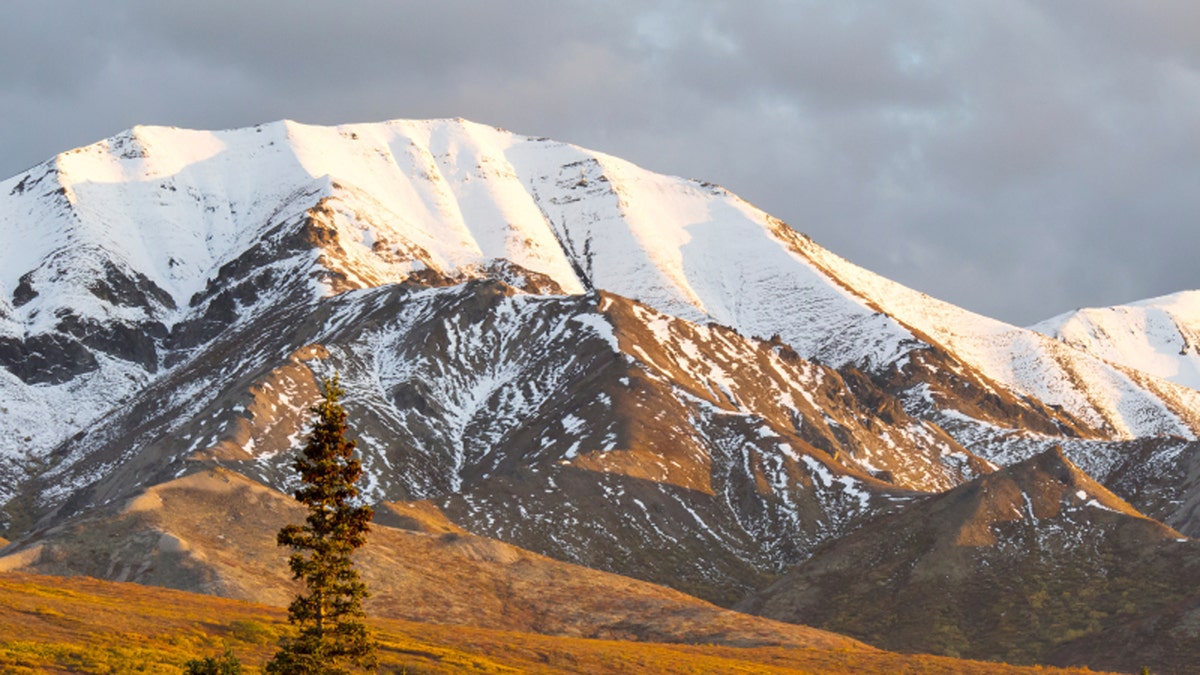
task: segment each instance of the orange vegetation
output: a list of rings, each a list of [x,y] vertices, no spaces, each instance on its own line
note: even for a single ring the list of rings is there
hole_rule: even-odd
[[[282,609],[183,592],[76,577],[54,577],[0,573],[0,671],[7,673],[178,673],[187,659],[219,655],[230,647],[251,673],[269,657],[279,636],[289,630]],[[868,648],[834,649],[771,647],[746,648],[674,645],[568,638],[380,619],[370,621],[382,646],[380,672],[433,673],[714,673],[1065,673],[1090,671],[1015,667],[927,656],[901,655]]]

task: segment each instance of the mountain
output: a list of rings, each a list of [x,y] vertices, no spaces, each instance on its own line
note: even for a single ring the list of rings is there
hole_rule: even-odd
[[[1199,593],[1200,561],[1196,542],[1144,516],[1077,468],[1056,448],[922,501],[901,513],[882,518],[819,550],[807,561],[742,605],[743,609],[772,618],[802,622],[853,635],[873,644],[1017,663],[1062,662],[1090,665],[1113,662],[1072,646],[1074,639],[1120,628],[1188,600]],[[1122,655],[1125,668],[1134,663],[1172,669],[1183,667],[1187,659],[1167,658],[1143,645],[1127,644]],[[1175,636],[1174,653],[1194,654],[1200,645],[1184,631],[1196,612],[1168,627],[1161,620],[1155,632]]]
[[[283,487],[282,451],[302,429],[304,403],[314,394],[308,367],[342,370],[356,400],[347,402],[378,449],[367,458],[372,499],[444,498],[463,521],[520,520],[524,526],[503,536],[562,558],[681,584],[714,599],[738,594],[853,524],[855,517],[914,489],[942,489],[989,467],[934,426],[909,416],[860,376],[855,393],[840,374],[801,358],[786,342],[755,340],[738,329],[683,319],[629,298],[639,297],[699,321],[698,281],[733,274],[717,240],[732,234],[759,246],[739,252],[734,262],[775,259],[753,284],[767,284],[795,255],[777,237],[791,231],[719,188],[658,176],[606,156],[457,120],[324,129],[286,123],[222,133],[143,128],[69,154],[0,186],[11,197],[2,212],[7,236],[33,240],[5,282],[13,288],[10,339],[20,356],[9,364],[5,422],[30,441],[7,453],[15,490],[7,508],[14,529],[70,515],[181,472],[189,458],[246,461],[248,474]],[[581,469],[587,484],[574,504],[551,502],[540,519],[525,516],[562,474],[568,482]],[[610,511],[620,503],[620,520],[574,544],[569,509]],[[710,269],[694,271],[680,257],[687,226],[709,251],[694,254]],[[708,303],[762,304],[761,293],[739,295],[710,282]],[[502,494],[498,510],[481,515],[471,505]],[[280,402],[271,386],[277,379],[294,393]],[[656,562],[663,545],[680,549],[674,560]],[[863,414],[863,396],[888,416]],[[39,358],[64,366],[53,370],[28,367]],[[603,221],[612,224],[602,241],[591,234]],[[689,550],[714,550],[705,562]]]
[[[1200,392],[1124,343],[1086,344],[1043,326],[1019,329],[933,299],[855,266],[718,186],[653,173],[603,153],[459,120],[401,121],[320,128],[286,121],[226,132],[139,127],[48,161],[0,184],[0,533],[12,541],[0,554],[9,568],[130,578],[243,598],[284,598],[268,559],[240,568],[220,541],[163,514],[128,509],[221,471],[275,509],[294,483],[287,452],[301,440],[320,377],[339,372],[363,461],[365,494],[374,504],[419,503],[471,546],[578,579],[555,586],[563,594],[603,571],[667,586],[719,605],[734,606],[869,532],[1061,447],[1063,462],[1114,494],[1178,539],[1200,534]],[[620,600],[628,622],[647,611],[641,587]],[[239,541],[270,541],[277,522],[264,517]],[[907,648],[956,649],[903,630]],[[1049,647],[1034,640],[1012,658],[1051,657]],[[230,519],[224,504],[199,502],[187,508]],[[1052,557],[1044,575],[1067,574],[1068,557]],[[1070,628],[1093,637],[1115,624],[1096,622]],[[403,581],[383,574],[377,583],[399,594]],[[422,539],[430,561],[452,554]],[[411,534],[382,529],[397,550]],[[1063,528],[1091,532],[1091,520],[1070,520]],[[503,566],[478,573],[483,579],[507,579]],[[1138,604],[1131,620],[1165,608]],[[460,603],[452,588],[438,602]]]
[[[118,366],[142,366],[124,375],[136,378],[175,362],[230,320],[234,305],[248,305],[255,290],[240,283],[240,296],[218,286],[254,266],[260,288],[278,278],[305,282],[314,295],[377,286],[426,270],[453,277],[478,276],[498,260],[553,282],[568,294],[599,287],[687,320],[720,323],[750,335],[778,335],[803,357],[882,373],[894,367],[960,360],[963,384],[1001,398],[1032,398],[1065,411],[1039,410],[1040,424],[1129,437],[1161,432],[1195,436],[1188,392],[1162,385],[1160,390],[1038,334],[995,322],[923,296],[852,265],[716,186],[654,174],[607,155],[457,120],[315,127],[286,122],[223,133],[144,127],[69,153],[0,185],[8,197],[0,211],[5,240],[20,241],[4,261],[2,316],[7,370],[32,383],[58,383],[84,371],[113,380]],[[32,452],[54,444],[85,423],[96,403],[31,437]],[[35,429],[34,404],[54,404],[48,390],[14,411],[23,429]],[[42,356],[54,354],[55,368],[40,368]]]

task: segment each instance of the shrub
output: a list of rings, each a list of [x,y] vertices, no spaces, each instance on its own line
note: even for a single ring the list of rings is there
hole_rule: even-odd
[[[222,658],[207,657],[190,660],[185,663],[184,675],[241,675],[242,669],[240,661],[228,648]]]

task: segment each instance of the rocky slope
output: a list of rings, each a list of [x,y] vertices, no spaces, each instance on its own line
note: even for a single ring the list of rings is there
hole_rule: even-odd
[[[934,426],[907,416],[893,402],[892,413],[881,417],[837,372],[811,364],[770,343],[675,319],[614,295],[531,296],[495,280],[442,287],[403,285],[345,295],[231,328],[191,363],[173,370],[87,434],[60,445],[51,456],[53,465],[27,484],[9,508],[13,518],[44,527],[122,498],[133,488],[172,479],[207,463],[221,462],[268,484],[285,487],[291,478],[285,453],[303,430],[305,405],[316,396],[313,373],[339,372],[351,393],[346,401],[364,452],[367,494],[371,500],[435,498],[461,525],[562,559],[674,585],[726,603],[872,514],[902,505],[918,487],[937,490],[989,469]]]

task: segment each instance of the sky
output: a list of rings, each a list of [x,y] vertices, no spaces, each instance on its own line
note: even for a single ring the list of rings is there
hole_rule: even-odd
[[[937,298],[1023,326],[1076,308],[1112,305],[1200,287],[1200,4],[1191,0],[848,0],[626,1],[524,0],[520,2],[206,0],[202,2],[51,1],[7,3],[0,33],[0,177],[12,176],[60,152],[94,142],[141,123],[219,130],[287,118],[316,125],[451,116],[565,141],[621,157],[655,171],[719,183],[851,261]]]

